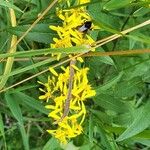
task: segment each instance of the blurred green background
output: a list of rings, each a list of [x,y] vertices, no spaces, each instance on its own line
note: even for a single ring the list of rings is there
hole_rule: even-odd
[[[0,149],[9,150],[60,150],[62,149],[71,150],[150,150],[150,62],[150,54],[141,54],[139,55],[113,56],[97,57],[86,57],[84,65],[90,68],[88,76],[90,82],[92,86],[97,92],[96,96],[86,101],[87,114],[86,119],[83,125],[84,129],[83,134],[73,139],[65,146],[58,143],[58,141],[49,135],[46,130],[54,126],[51,121],[46,115],[50,112],[44,108],[44,104],[37,98],[40,96],[38,80],[46,82],[47,78],[50,73],[44,73],[26,82],[4,92],[0,93]],[[145,21],[150,19],[150,0],[91,0],[91,3],[86,4],[88,12],[91,15],[93,23],[100,27],[100,29],[88,31],[89,33],[96,41],[137,25]],[[6,53],[10,46],[11,38],[13,34],[19,37],[23,34],[36,19],[41,12],[47,8],[52,1],[48,0],[13,0],[8,3],[4,0],[0,0],[0,55]],[[55,32],[49,29],[49,25],[62,25],[60,19],[56,16],[55,11],[57,4],[40,21],[17,46],[17,51],[22,51],[27,52],[28,50],[37,49],[48,48],[53,38],[57,36]],[[96,49],[97,52],[102,51],[106,52],[115,51],[145,49],[150,49],[150,24],[115,40],[110,42]],[[5,86],[8,87],[46,69],[57,62],[48,55],[49,60],[36,60],[30,56],[28,61],[15,61],[7,82]],[[9,11],[9,8],[13,8],[16,14],[17,20],[17,27],[11,27]],[[3,79],[3,73],[5,65],[5,61],[0,61],[0,80]],[[66,8],[63,4],[58,7]]]

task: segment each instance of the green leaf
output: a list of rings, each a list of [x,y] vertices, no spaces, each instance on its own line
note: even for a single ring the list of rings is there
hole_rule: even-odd
[[[107,64],[115,66],[115,64],[113,60],[110,56],[102,56],[104,57],[100,57],[96,58],[98,57],[94,58],[96,57],[92,58],[96,60],[97,58],[99,61],[104,63]],[[95,50],[98,52],[105,52],[103,48],[101,47],[100,47]]]
[[[104,148],[104,149],[108,150],[112,150],[112,147],[109,140],[108,139],[106,135],[106,133],[101,126],[97,126],[97,130],[101,137],[101,142]]]
[[[141,78],[137,77],[135,78],[133,78],[129,80],[125,80],[121,82],[120,82],[113,87],[111,91],[116,97],[125,98],[134,96],[135,94],[141,92],[143,86],[143,82]]]
[[[150,64],[150,59],[149,58],[147,54],[147,56],[148,58],[147,58],[142,61],[141,62],[129,67],[125,70],[124,71],[125,75],[127,76],[129,80],[133,80],[131,79],[136,80],[133,78],[136,78],[140,76],[146,76],[150,74],[148,73],[150,70],[149,68]]]
[[[140,7],[142,8],[140,8],[132,14],[134,15],[132,16],[137,17],[142,16],[148,13],[150,13],[150,9],[148,8]]]
[[[121,100],[112,96],[114,95],[102,94],[98,96],[96,96],[93,98],[95,103],[96,104],[104,108],[104,109],[113,111],[119,113],[123,113],[129,111],[129,106],[125,103],[121,101],[119,101]]]
[[[7,102],[7,104],[15,118],[19,123],[19,124],[23,125],[23,119],[22,114],[18,101],[18,99],[13,97],[13,94],[11,94],[8,92],[5,93],[5,98]]]
[[[93,136],[94,128],[93,119],[92,115],[90,115],[89,122],[89,141],[92,142],[93,142]]]
[[[54,138],[52,138],[54,137],[50,138],[44,146],[42,150],[49,150],[50,149],[51,150],[55,150],[58,146],[59,148],[59,144],[58,141]]]
[[[133,35],[133,33],[129,35],[124,35],[127,37],[135,40],[140,42],[150,44],[150,37],[140,33],[134,33]]]
[[[118,127],[106,126],[106,130],[111,133],[122,134],[125,130],[125,128],[123,127]],[[134,136],[133,139],[150,139],[150,130],[145,130],[140,133]]]
[[[14,9],[15,10],[23,13],[23,11],[18,8],[18,7],[13,4],[9,2],[3,1],[5,0],[0,0],[0,6],[2,6]]]
[[[119,74],[110,80],[105,82],[104,85],[102,85],[97,88],[96,87],[96,91],[97,95],[96,93],[97,97],[101,92],[102,94],[104,90],[105,91],[113,86],[114,86],[119,82],[122,77],[124,73],[122,72],[119,73]]]
[[[71,143],[75,146],[73,147],[77,146],[75,147],[79,147],[83,145],[84,143],[84,138],[83,134],[78,135],[75,139],[74,137],[73,142],[69,142]]]
[[[0,114],[0,132],[4,139],[5,141],[5,137],[4,126],[3,121],[1,113]]]
[[[150,140],[148,139],[139,139],[135,141],[139,143],[140,143],[149,147],[150,147]]]
[[[48,58],[50,59],[46,59],[46,60],[35,63],[36,64],[29,65],[26,67],[12,71],[9,75],[9,77],[12,76],[22,73],[35,68],[40,67],[43,65],[47,64],[55,60],[55,58]],[[0,78],[1,80],[3,77],[3,75],[1,75]]]
[[[74,142],[70,142],[65,145],[62,145],[61,148],[54,149],[57,150],[79,150],[79,147],[77,147],[72,143]]]
[[[25,150],[29,150],[29,147],[28,138],[26,134],[25,128],[23,124],[23,118],[22,114],[18,101],[18,99],[13,97],[13,94],[11,94],[8,92],[5,93],[5,98],[7,102],[7,104],[15,118],[18,122],[19,123],[19,127],[22,137]]]
[[[52,33],[52,32],[49,28],[49,24],[37,24],[27,35],[25,38],[29,41],[34,41],[47,44],[51,43],[54,36],[55,38],[56,34]],[[31,26],[29,25],[25,25],[21,26],[18,26],[9,28],[8,31],[9,32],[14,35],[15,35],[19,37],[23,35],[26,30]]]
[[[35,83],[36,84],[26,85],[19,87],[13,91],[10,91],[10,93],[20,92],[23,91],[28,90],[32,90],[38,87],[39,86]]]
[[[95,19],[94,21],[96,25],[105,30],[111,33],[122,34],[120,32],[116,30],[111,26],[105,23],[104,22],[104,21],[99,20],[101,19]]]
[[[6,143],[6,139],[4,127],[3,119],[1,113],[0,114],[0,137],[2,134],[3,140],[3,148],[6,149],[7,148]]]
[[[47,115],[49,112],[43,105],[40,101],[41,100],[36,100],[33,98],[21,92],[15,92],[15,97],[18,97],[18,101],[23,104],[25,104],[36,110],[41,111],[39,112],[43,113]]]
[[[29,141],[27,140],[29,140],[27,135],[25,129],[24,125],[19,125],[19,128],[22,136],[24,148],[25,150],[29,150]]]
[[[102,123],[107,124],[111,124],[112,123],[112,119],[111,116],[110,116],[103,112],[99,110],[90,109],[90,110],[92,113],[92,115],[95,115]]]
[[[133,112],[131,111],[133,111],[131,108],[129,112],[124,112],[123,114],[119,114],[114,117],[113,118],[113,123],[120,126],[126,127],[130,125],[131,125],[131,124],[133,120]]]
[[[118,141],[122,141],[131,137],[143,131],[148,127],[150,126],[150,101],[148,101],[143,107],[137,110],[134,121],[133,122],[119,137],[117,140]]]
[[[91,150],[91,148],[89,147],[91,147],[90,144],[91,143],[87,143],[86,145],[81,146],[79,150]]]
[[[75,46],[67,48],[49,48],[43,49],[33,50],[18,52],[12,53],[0,54],[0,58],[15,57],[25,57],[34,56],[46,54],[53,54],[51,53],[56,54],[60,53],[64,54],[79,53],[84,53],[89,51],[89,47],[88,49],[87,45],[82,45],[80,46]]]
[[[124,1],[116,0],[111,0],[105,4],[103,8],[108,11],[118,9],[124,7],[128,5],[135,0],[122,0]]]
[[[102,6],[102,4],[100,3],[94,3],[96,4],[89,5],[88,11],[90,15],[92,18],[92,22],[96,25],[100,27],[100,29],[103,29],[111,33],[121,34],[117,29],[119,24],[116,24],[114,21],[113,17],[105,13],[101,10]]]

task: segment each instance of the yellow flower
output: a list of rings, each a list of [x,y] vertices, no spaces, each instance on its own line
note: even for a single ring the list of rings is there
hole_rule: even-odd
[[[66,143],[69,139],[78,135],[81,134],[82,129],[81,125],[83,122],[85,118],[86,112],[86,110],[84,102],[87,98],[94,96],[96,94],[95,90],[93,90],[88,82],[87,75],[89,69],[87,68],[80,69],[75,66],[74,65],[75,70],[73,71],[75,72],[74,77],[72,91],[72,95],[73,95],[70,102],[70,111],[68,115],[62,120],[63,121],[58,123],[58,128],[54,130],[48,130],[48,132],[55,136],[58,139],[63,143]],[[48,83],[44,83],[38,82],[43,85],[44,85],[46,89],[44,90],[40,89],[46,94],[44,96],[42,95],[42,99],[46,99],[49,97],[46,95],[50,95],[49,98],[53,99],[53,100],[52,104],[46,105],[46,108],[51,110],[51,111],[48,116],[52,118],[56,121],[60,120],[63,114],[64,107],[68,92],[69,78],[69,67],[65,68],[61,67],[63,72],[61,73],[57,73],[54,69],[50,68],[50,72],[52,72],[54,76],[48,78]]]
[[[79,26],[82,26],[86,21],[90,21],[91,19],[91,18],[87,12],[86,9],[86,7],[77,7],[79,8],[64,10],[58,9],[57,11],[57,15],[63,22],[62,26],[52,26],[51,24],[50,28],[55,31],[56,31],[59,37],[60,38],[53,38],[54,43],[52,43],[50,44],[51,48],[57,48],[64,47],[64,48],[81,45],[91,45],[94,41],[90,36],[86,35],[85,36],[82,32],[78,31]],[[78,4],[82,4],[90,2],[90,0],[78,0],[77,3]],[[68,7],[71,5],[69,4],[67,5],[69,5]],[[67,1],[68,3],[70,2],[68,1]]]
[[[50,72],[51,72],[56,76],[58,76],[57,72],[51,67],[49,68]]]
[[[67,143],[68,140],[81,134],[83,129],[81,125],[85,119],[86,113],[86,108],[84,103],[86,99],[95,95],[97,93],[91,87],[88,81],[87,75],[89,68],[83,68],[81,69],[74,65],[70,66],[74,69],[73,84],[72,83],[71,93],[72,97],[70,99],[69,112],[67,116],[61,120],[64,113],[64,109],[66,100],[68,96],[68,91],[70,75],[70,67],[61,67],[62,71],[59,73],[54,70],[55,69],[50,67],[49,70],[52,74],[48,79],[47,83],[38,82],[44,87],[42,88],[38,89],[44,93],[38,98],[42,100],[45,99],[48,103],[45,107],[50,110],[49,117],[51,117],[54,121],[58,123],[58,127],[53,130],[46,130],[56,138],[62,143]],[[79,27],[83,25],[86,21],[90,21],[92,19],[89,15],[86,10],[86,6],[83,6],[72,9],[64,10],[57,8],[57,15],[62,21],[62,26],[50,26],[50,30],[51,29],[58,33],[58,37],[53,37],[53,43],[50,44],[51,48],[64,48],[81,45],[83,44],[89,47],[94,41],[90,36],[86,34],[86,35],[79,31]],[[77,0],[75,5],[81,5],[90,2],[90,0]],[[64,2],[62,3],[66,3],[69,8],[71,5],[69,0],[63,1],[59,0],[59,3]],[[83,59],[80,57],[76,59],[83,63]],[[59,60],[61,54],[58,54],[57,60]],[[71,57],[73,56],[68,56]]]
[[[47,130],[50,134],[54,135],[57,139],[59,139],[61,143],[66,144],[69,139],[75,137],[80,134],[82,133],[82,126],[78,124],[77,120],[73,118],[74,119],[69,120],[69,121],[65,118],[63,122],[61,123],[59,123],[59,127],[55,130]]]
[[[89,0],[79,0],[80,5],[81,4],[88,3],[91,1]]]

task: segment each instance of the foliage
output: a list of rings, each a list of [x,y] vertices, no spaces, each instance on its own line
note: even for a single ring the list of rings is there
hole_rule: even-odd
[[[150,54],[118,56],[88,56],[84,58],[84,66],[90,68],[88,75],[89,82],[96,91],[96,96],[88,100],[85,105],[87,110],[86,118],[83,124],[83,134],[73,139],[66,145],[62,145],[53,137],[45,131],[51,127],[55,127],[51,119],[47,117],[49,111],[45,108],[43,103],[39,99],[40,94],[38,81],[46,82],[48,74],[45,70],[50,66],[59,65],[57,60],[48,53],[53,53],[55,49],[50,52],[49,44],[53,42],[53,37],[57,36],[56,32],[48,28],[51,25],[60,25],[61,21],[55,14],[56,7],[61,4],[56,4],[36,25],[18,45],[16,53],[11,54],[7,51],[10,47],[12,34],[20,37],[24,33],[43,11],[47,8],[51,1],[47,0],[15,0],[8,3],[4,0],[0,0],[0,80],[4,79],[4,73],[6,58],[11,55],[17,59],[13,64],[11,71],[6,75],[9,77],[5,85],[4,89],[25,79],[34,76],[30,80],[16,86],[0,93],[0,149],[14,149],[19,150],[21,149],[42,150],[78,149],[82,150],[86,149],[91,150],[101,150],[105,149],[110,150],[128,150],[140,149],[147,150],[150,146],[150,82]],[[86,4],[88,12],[92,18],[92,22],[100,28],[94,30],[88,31],[95,41],[105,38],[113,34],[119,34],[123,30],[128,29],[141,23],[149,19],[150,8],[150,2],[145,0],[126,0],[122,1],[118,0],[91,0],[91,2]],[[150,49],[150,33],[148,32],[149,26],[145,26],[134,31],[123,37],[117,39],[97,48],[95,52],[111,52],[127,50]],[[66,60],[67,53],[74,53],[76,49],[80,49],[78,53],[85,52],[84,46],[81,46],[76,48],[60,49],[56,52],[66,53],[62,57],[61,61]],[[13,28],[10,22],[9,8],[12,8],[15,12],[17,20],[17,26]],[[66,8],[66,4],[62,5],[58,7]],[[58,73],[61,70],[57,67],[56,69]],[[41,59],[36,58],[37,54]],[[19,56],[24,61],[20,61]],[[67,61],[64,65],[65,67],[68,63]],[[74,7],[81,7],[80,5]]]

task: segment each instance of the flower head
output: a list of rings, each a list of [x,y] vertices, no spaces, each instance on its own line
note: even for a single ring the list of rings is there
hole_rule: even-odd
[[[69,139],[78,135],[81,134],[82,129],[81,125],[83,122],[85,118],[86,112],[84,101],[88,98],[95,95],[96,93],[94,89],[93,91],[88,81],[87,76],[88,68],[80,69],[76,67],[77,68],[75,71],[73,83],[72,92],[72,96],[70,104],[70,110],[68,116],[63,119],[62,122],[58,123],[59,127],[55,130],[48,130],[48,132],[52,134],[57,138],[63,143]],[[49,102],[48,98],[52,98],[54,103],[46,105],[46,108],[51,110],[50,114],[49,112],[49,117],[53,118],[55,122],[62,118],[60,117],[63,115],[63,111],[66,98],[68,93],[69,75],[69,67],[66,68],[62,67],[63,72],[59,73],[58,73],[52,69],[53,76],[48,78],[48,83],[41,83],[45,86],[46,90],[40,90],[43,91],[44,95],[43,95],[38,98],[47,100],[47,102]]]
[[[89,68],[83,68],[81,69],[74,65],[70,67],[61,67],[62,71],[58,73],[52,68],[48,68],[53,75],[49,77],[46,83],[39,82],[44,88],[39,89],[44,93],[38,99],[44,100],[48,103],[45,107],[51,111],[48,116],[52,118],[54,122],[58,122],[58,127],[55,129],[46,130],[55,137],[60,140],[61,143],[66,143],[69,139],[77,136],[82,133],[82,124],[85,119],[86,112],[86,108],[84,102],[90,97],[94,96],[97,93],[91,87],[88,81],[87,75]],[[57,15],[62,22],[62,26],[50,26],[50,28],[58,33],[58,38],[54,37],[53,40],[54,42],[50,44],[51,48],[64,48],[81,45],[83,44],[89,47],[94,41],[90,36],[86,34],[86,35],[79,31],[79,27],[83,25],[87,21],[92,21],[90,16],[86,10],[86,6],[76,7],[78,8],[67,9],[63,10],[57,7]],[[64,108],[68,97],[68,93],[71,95],[70,100],[69,107],[69,111],[66,116],[62,119],[62,117],[64,114],[65,108]],[[70,80],[70,68],[73,68],[74,74],[72,78],[72,82],[71,91],[69,90]],[[75,4],[80,5],[90,2],[90,0],[77,0]],[[66,2],[69,8],[71,6],[69,0],[64,0],[66,1],[59,0],[59,2]],[[80,57],[76,59],[83,63],[83,59]],[[58,61],[59,59],[61,54],[58,54]]]
[[[95,41],[92,38],[87,35],[85,35],[81,32],[78,30],[79,26],[82,26],[86,21],[90,21],[91,19],[91,18],[87,12],[85,7],[81,6],[83,7],[81,7],[74,9],[64,10],[58,9],[57,14],[58,17],[63,21],[62,26],[52,26],[51,24],[50,28],[55,31],[56,31],[59,37],[60,38],[53,38],[54,44],[53,42],[50,46],[53,48],[64,47],[64,48],[69,47],[85,44],[90,45]],[[91,1],[87,0],[79,0],[78,3],[79,4],[83,4]]]

